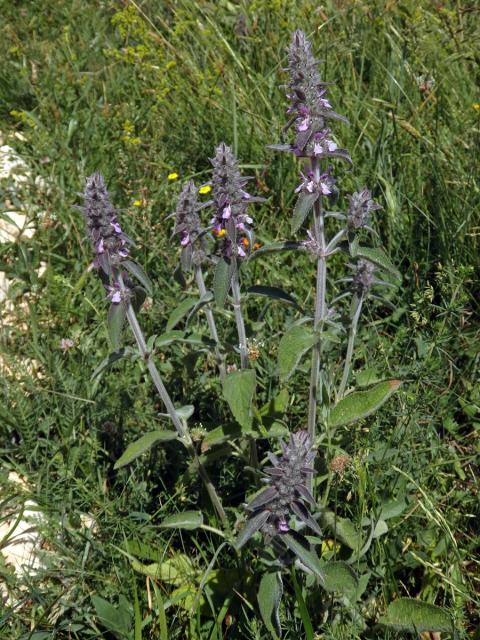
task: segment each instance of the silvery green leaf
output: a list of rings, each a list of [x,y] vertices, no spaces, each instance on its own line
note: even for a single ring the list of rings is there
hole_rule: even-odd
[[[319,196],[318,192],[311,193],[305,192],[300,192],[294,208],[291,224],[291,229],[292,233],[296,233],[305,220],[308,214],[312,209]]]
[[[239,534],[235,543],[235,549],[240,550],[246,543],[256,532],[260,530],[262,526],[266,523],[268,519],[270,514],[265,511],[253,516],[254,517],[249,518],[245,526]]]
[[[135,262],[131,260],[123,260],[122,264],[142,285],[147,291],[148,295],[153,296],[153,288],[152,283],[150,279],[145,272],[142,267]]]
[[[117,303],[112,303],[109,309],[107,320],[107,326],[111,344],[114,351],[118,351],[121,346],[121,336],[126,317],[127,305],[124,301]]]
[[[215,269],[213,286],[215,301],[218,306],[223,308],[228,294],[230,290],[235,265],[233,260],[228,260],[220,257]]]
[[[166,329],[167,331],[171,331],[189,312],[198,302],[198,298],[187,298],[180,303],[171,313],[167,322]]]
[[[276,299],[280,300],[286,303],[294,306],[300,309],[299,305],[292,296],[282,289],[278,287],[272,286],[257,285],[253,285],[247,289],[246,293],[255,295],[259,295]]]
[[[267,573],[262,576],[259,587],[257,598],[261,615],[264,622],[268,630],[272,635],[275,640],[281,636],[281,630],[279,616],[279,609],[283,592],[283,584],[280,571],[275,573]]]
[[[304,242],[286,240],[272,243],[263,246],[255,251],[252,252],[248,258],[248,262],[266,254],[290,250],[305,250]]]

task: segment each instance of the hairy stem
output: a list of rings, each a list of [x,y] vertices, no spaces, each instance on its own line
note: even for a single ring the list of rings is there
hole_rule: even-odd
[[[210,333],[212,338],[216,344],[215,349],[215,356],[221,381],[223,382],[225,375],[225,367],[222,355],[220,351],[218,334],[213,313],[210,307],[208,305],[204,309]],[[201,266],[197,265],[195,268],[195,276],[200,296],[203,297],[206,293],[206,289]]]
[[[241,309],[241,302],[239,281],[238,272],[238,263],[236,263],[232,279],[232,285],[233,305],[238,336],[241,362],[241,368],[244,369],[248,368],[248,352],[246,335],[244,321]]]
[[[241,298],[238,271],[238,262],[237,260],[232,279],[232,286],[233,304],[238,335],[241,363],[241,369],[248,369],[248,348],[244,321],[241,308]],[[254,438],[250,436],[249,438],[250,458],[250,465],[257,470],[259,465],[256,444]]]
[[[185,425],[176,413],[175,408],[166,388],[164,385],[159,372],[148,349],[142,330],[138,322],[135,311],[130,301],[128,301],[126,314],[129,323],[140,353],[147,366],[153,382],[181,440],[192,457],[195,465],[206,488],[212,503],[223,525],[228,529],[229,525],[227,517],[215,488],[195,449],[189,433]],[[128,300],[129,293],[126,288],[121,274],[117,274],[118,282],[121,288],[123,296]]]
[[[318,244],[320,251],[317,262],[316,296],[315,301],[314,330],[317,331],[325,317],[326,313],[326,275],[327,269],[325,251],[326,247],[324,229],[324,213],[321,202],[321,198],[318,198],[314,205],[314,219],[313,234],[315,239]],[[312,442],[315,442],[318,387],[320,366],[321,345],[318,342],[313,348],[309,395],[308,422],[308,432]],[[315,181],[318,182],[320,175],[320,166],[317,158],[311,160],[311,166]]]
[[[358,324],[361,313],[364,298],[363,295],[358,296],[354,295],[352,302],[352,319],[349,334],[347,349],[344,366],[343,374],[338,393],[338,400],[343,397],[347,385],[350,372],[354,346],[355,339],[357,332]]]

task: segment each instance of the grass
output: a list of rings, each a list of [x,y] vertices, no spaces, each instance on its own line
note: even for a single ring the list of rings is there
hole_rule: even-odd
[[[302,573],[285,585],[286,595],[280,614],[285,638],[304,637],[310,621],[317,638],[396,637],[374,625],[393,598],[408,595],[446,607],[455,620],[457,638],[479,638],[478,476],[480,410],[478,302],[478,174],[479,98],[476,83],[479,44],[478,11],[474,3],[358,2],[209,2],[95,3],[33,0],[18,7],[1,5],[0,131],[46,185],[43,190],[28,182],[16,195],[2,182],[2,213],[24,205],[37,228],[34,238],[0,245],[0,267],[10,279],[9,299],[14,311],[3,308],[1,337],[0,486],[9,506],[21,498],[6,478],[11,469],[28,478],[33,496],[48,519],[43,525],[45,570],[21,581],[0,565],[16,606],[0,605],[1,638],[265,638],[271,637],[259,616],[256,595],[263,566],[258,548],[249,551],[247,567],[238,567],[225,548],[220,550],[214,576],[192,617],[180,589],[196,592],[222,539],[210,529],[183,532],[162,530],[160,521],[178,511],[203,507],[209,526],[217,526],[197,479],[178,448],[168,443],[117,473],[112,466],[129,442],[162,423],[152,386],[137,363],[123,360],[93,383],[90,375],[108,353],[103,296],[98,281],[86,270],[91,259],[81,217],[73,208],[86,175],[102,170],[137,247],[134,254],[156,283],[153,306],[139,315],[147,335],[163,334],[170,312],[185,295],[172,276],[179,253],[172,247],[170,214],[183,179],[207,180],[214,144],[231,142],[267,203],[256,212],[255,227],[260,243],[287,238],[297,174],[293,161],[264,147],[279,140],[286,116],[282,69],[292,28],[303,28],[312,38],[326,79],[337,84],[331,89],[333,106],[351,121],[336,128],[338,138],[354,157],[355,171],[341,176],[345,190],[368,185],[385,208],[376,217],[376,230],[404,278],[393,311],[370,305],[355,357],[357,382],[399,376],[404,382],[402,394],[355,430],[343,431],[334,446],[352,456],[347,474],[331,481],[330,507],[360,528],[363,518],[395,502],[399,513],[387,520],[388,530],[354,566],[359,574],[370,576],[357,608],[369,625],[363,632],[352,613],[332,606],[326,619],[320,619],[321,593],[307,589]],[[176,403],[195,405],[194,428],[208,430],[231,421],[209,359],[174,344],[159,355],[158,364]],[[274,373],[276,348],[286,326],[296,318],[295,309],[249,299],[247,332],[264,343],[257,366],[260,400],[266,402],[281,388]],[[246,283],[280,284],[305,307],[311,302],[314,268],[310,260],[283,255],[252,264]],[[211,468],[232,520],[251,488],[240,458],[227,449]],[[308,367],[305,362],[289,384],[288,420],[292,429],[304,423]],[[172,561],[182,564],[181,576],[155,580],[132,568],[129,555],[145,563]],[[116,608],[114,629],[101,619],[110,611],[98,595]],[[223,339],[234,339],[227,312],[221,316]],[[95,529],[81,527],[80,514],[93,514]],[[75,347],[63,354],[60,339],[72,338]],[[44,276],[36,275],[41,261],[47,263]],[[166,179],[170,172],[179,172],[180,182]]]

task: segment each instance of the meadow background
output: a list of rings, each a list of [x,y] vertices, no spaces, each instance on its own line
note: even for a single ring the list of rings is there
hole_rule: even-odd
[[[207,182],[214,146],[224,140],[233,146],[247,174],[256,176],[252,189],[267,200],[255,213],[256,240],[262,244],[288,237],[298,171],[292,159],[265,149],[278,141],[285,122],[286,49],[293,29],[304,28],[321,60],[322,77],[333,82],[331,102],[351,123],[335,130],[354,160],[354,173],[342,173],[342,188],[355,189],[367,184],[384,209],[375,215],[375,230],[404,279],[391,308],[368,306],[356,356],[357,383],[389,377],[402,378],[402,390],[380,413],[346,433],[342,448],[352,458],[346,474],[336,480],[330,498],[336,512],[359,527],[367,511],[389,505],[388,530],[378,537],[358,568],[370,577],[356,608],[369,627],[361,632],[352,613],[338,613],[326,621],[316,619],[318,605],[312,598],[305,603],[316,635],[311,635],[298,594],[289,585],[281,612],[285,638],[394,638],[394,632],[374,626],[388,603],[399,596],[411,596],[446,607],[455,621],[458,638],[480,638],[479,479],[480,390],[479,259],[479,90],[480,12],[476,2],[252,0],[248,2],[173,0],[142,2],[66,0],[0,2],[0,136],[28,165],[32,177],[18,184],[11,176],[0,181],[0,219],[23,210],[33,231],[0,242],[0,268],[9,282],[1,308],[0,363],[0,520],[13,517],[28,497],[41,510],[42,564],[38,573],[18,578],[0,556],[0,579],[9,597],[0,604],[1,639],[92,638],[269,638],[254,597],[259,565],[253,551],[241,586],[226,551],[220,553],[222,573],[192,617],[181,590],[195,590],[219,543],[215,533],[204,530],[178,532],[159,528],[162,519],[181,509],[197,509],[201,487],[176,446],[160,447],[117,473],[112,466],[127,444],[161,421],[153,389],[137,362],[121,361],[92,382],[91,374],[109,352],[104,295],[99,281],[87,269],[92,257],[80,212],[75,210],[86,176],[101,170],[122,213],[122,224],[136,243],[135,256],[155,282],[154,300],[139,315],[147,335],[163,334],[170,313],[186,295],[173,276],[180,252],[171,238],[174,222],[168,219],[184,179]],[[156,358],[175,402],[195,405],[193,427],[200,435],[232,419],[220,393],[212,362],[188,346],[172,344]],[[245,284],[280,284],[304,306],[311,300],[315,267],[308,257],[285,254],[253,263],[246,273]],[[275,372],[277,344],[296,308],[248,299],[248,332],[262,343],[256,373],[267,382]],[[243,503],[248,484],[242,465],[223,449],[210,468],[232,514]],[[304,427],[308,363],[289,382],[288,425]],[[175,559],[187,565],[173,578],[154,580],[135,568],[129,555],[145,563]],[[281,388],[277,382],[258,391],[265,403]],[[330,535],[325,542],[325,553],[343,546]],[[26,481],[24,490],[7,479],[13,471]],[[233,326],[224,313],[223,337],[233,336]],[[72,340],[71,348],[61,348],[61,339]],[[202,332],[201,316],[194,327]]]

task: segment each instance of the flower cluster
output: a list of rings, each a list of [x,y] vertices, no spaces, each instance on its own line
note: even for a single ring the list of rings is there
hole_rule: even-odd
[[[212,184],[213,192],[213,205],[215,214],[210,221],[213,226],[213,231],[216,236],[223,239],[221,251],[223,257],[229,258],[234,257],[245,258],[253,240],[252,219],[247,213],[247,207],[250,203],[263,201],[262,198],[254,197],[245,191],[244,187],[249,178],[241,176],[237,161],[230,147],[222,143],[216,148],[215,157],[210,160],[213,166]]]
[[[350,203],[347,215],[347,224],[350,229],[357,229],[365,227],[369,224],[370,216],[371,212],[382,208],[379,204],[375,203],[372,199],[370,191],[366,188],[358,192],[354,192],[352,195],[348,196]]]
[[[101,269],[108,275],[112,273],[112,268],[120,265],[122,261],[128,257],[129,253],[128,246],[133,243],[122,230],[118,221],[117,212],[112,204],[103,178],[98,172],[86,179],[84,194],[84,206],[80,207],[86,218],[88,232],[94,248],[95,256],[93,264],[95,268]]]
[[[313,55],[310,43],[302,31],[297,30],[293,36],[289,52],[289,67],[290,79],[287,96],[291,104],[288,112],[291,116],[288,127],[295,125],[296,130],[295,143],[289,147],[297,156],[314,158],[339,157],[351,162],[348,152],[338,148],[337,144],[333,141],[331,129],[326,125],[329,119],[345,120],[345,118],[334,111],[327,97],[327,84],[321,81],[317,68],[318,62]]]
[[[355,272],[353,277],[352,286],[353,291],[359,295],[365,295],[376,282],[374,274],[376,270],[375,264],[365,259],[359,259],[355,267]]]
[[[270,537],[289,532],[289,520],[292,515],[297,516],[313,530],[320,535],[321,531],[317,523],[310,514],[303,502],[316,506],[315,500],[306,486],[308,478],[313,472],[312,464],[315,457],[310,438],[306,431],[300,431],[290,435],[289,445],[282,444],[283,454],[280,458],[271,453],[267,454],[272,466],[264,468],[266,476],[265,481],[269,486],[253,499],[246,508],[250,513],[249,519],[257,523],[257,528]]]
[[[182,268],[186,271],[190,269],[192,264],[197,265],[201,264],[206,258],[198,211],[201,207],[198,202],[197,190],[193,181],[188,181],[183,188],[178,201],[175,216],[175,226],[174,233],[180,235],[180,242],[182,249],[181,260]]]
[[[336,181],[329,170],[324,172],[316,179],[312,171],[308,171],[307,174],[300,172],[300,174],[302,181],[299,186],[295,190],[296,193],[325,195],[331,195]]]

